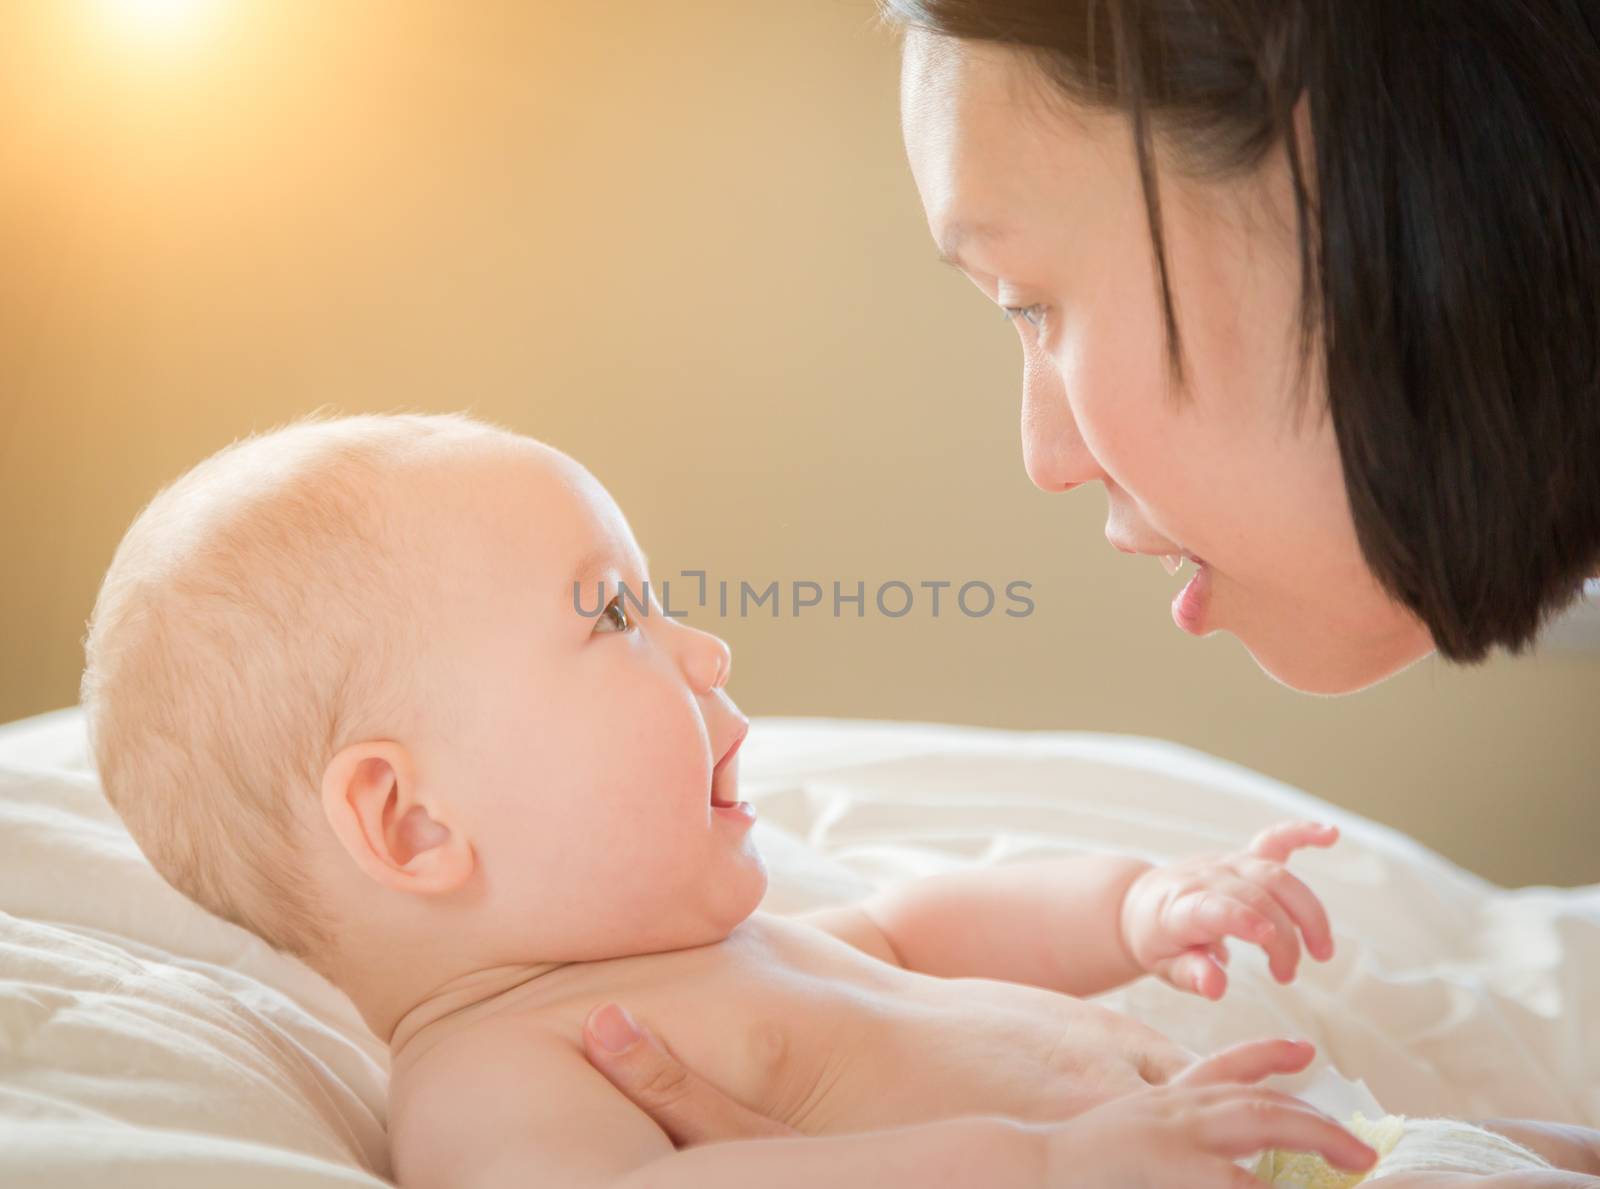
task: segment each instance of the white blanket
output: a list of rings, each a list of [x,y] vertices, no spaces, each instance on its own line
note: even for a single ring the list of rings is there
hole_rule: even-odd
[[[1105,998],[1198,1050],[1276,1032],[1309,1037],[1342,1072],[1365,1080],[1386,1109],[1407,1114],[1518,1115],[1600,1126],[1600,889],[1500,891],[1398,834],[1241,768],[1179,746],[1135,737],[822,720],[757,719],[740,758],[746,793],[759,806],[758,838],[773,874],[766,909],[782,913],[855,898],[891,880],[1051,853],[1114,850],[1159,859],[1239,846],[1258,828],[1285,815],[1337,821],[1347,836],[1335,850],[1298,855],[1293,864],[1330,906],[1340,951],[1326,967],[1307,961],[1293,987],[1277,987],[1257,954],[1236,946],[1228,997],[1214,1005],[1146,980]],[[102,799],[87,762],[77,710],[0,727],[0,1184],[104,1185],[133,1187],[379,1185],[386,1172],[384,1047],[366,1031],[348,1000],[302,965],[191,905],[156,877]]]

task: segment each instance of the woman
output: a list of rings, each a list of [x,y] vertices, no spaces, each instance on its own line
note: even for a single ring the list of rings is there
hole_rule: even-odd
[[[1232,631],[1274,679],[1308,693],[1354,692],[1437,650],[1451,662],[1477,663],[1498,646],[1520,653],[1600,568],[1600,5],[1571,0],[884,0],[887,17],[905,31],[901,113],[908,157],[938,249],[1016,322],[1023,352],[1022,438],[1028,476],[1048,493],[1098,481],[1109,494],[1108,540],[1120,550],[1198,563],[1172,612],[1188,632]],[[770,1131],[645,1039],[614,1053],[589,1036],[590,1059],[683,1143]]]

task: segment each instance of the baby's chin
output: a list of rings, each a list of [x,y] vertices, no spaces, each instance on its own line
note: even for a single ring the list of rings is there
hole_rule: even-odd
[[[725,940],[758,910],[769,886],[765,864],[753,845],[747,850],[750,862],[711,886],[698,889],[693,897],[685,896],[675,900],[675,911],[669,911],[664,920],[658,913],[657,923],[672,940],[671,944],[656,946],[661,949],[679,949],[718,943]]]
[[[689,903],[682,899],[661,899],[637,912],[630,910],[623,915],[640,923],[636,926],[614,926],[608,929],[574,930],[578,935],[575,945],[555,944],[550,950],[540,947],[541,960],[590,963],[647,956],[715,945],[728,939],[759,907],[762,895],[745,893],[711,907]],[[759,885],[765,891],[764,873]]]

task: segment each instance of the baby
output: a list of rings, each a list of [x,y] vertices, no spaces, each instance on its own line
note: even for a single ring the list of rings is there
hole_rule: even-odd
[[[159,493],[128,531],[107,573],[90,626],[82,697],[104,790],[157,870],[198,903],[307,961],[345,991],[392,1054],[390,1133],[396,1178],[409,1189],[514,1186],[917,1185],[1141,1185],[1163,1168],[1190,1186],[1254,1184],[1238,1165],[1270,1147],[1321,1153],[1335,1167],[1366,1171],[1379,1155],[1303,1101],[1244,1084],[1307,1066],[1310,1046],[1270,1040],[1202,1060],[1144,1025],[1080,999],[1149,973],[1210,998],[1224,991],[1227,936],[1262,945],[1280,982],[1293,978],[1301,946],[1325,961],[1333,946],[1322,904],[1284,865],[1295,848],[1332,844],[1333,829],[1298,822],[1268,830],[1240,853],[1157,867],[1121,856],[1089,856],[923,880],[855,906],[786,919],[757,912],[767,879],[738,790],[738,751],[747,723],[724,693],[731,659],[723,642],[639,601],[647,566],[619,509],[592,475],[561,452],[462,415],[314,418],[229,446]],[[676,1149],[668,1136],[586,1062],[582,1039],[627,1025],[614,1008],[589,1021],[595,1003],[621,999],[676,1055],[734,1099],[797,1134]],[[1516,1135],[1565,1155],[1536,1124]],[[1522,1168],[1551,1166],[1507,1140]]]

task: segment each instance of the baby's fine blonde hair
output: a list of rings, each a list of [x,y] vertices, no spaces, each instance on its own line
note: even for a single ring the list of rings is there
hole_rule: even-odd
[[[207,909],[317,966],[339,925],[319,908],[306,857],[322,772],[337,749],[362,738],[391,737],[411,709],[425,651],[425,571],[400,548],[409,527],[398,496],[419,467],[461,442],[506,432],[464,414],[393,414],[337,417],[317,412],[279,429],[236,441],[163,488],[138,515],[116,550],[87,626],[81,696],[94,757],[105,793],[148,859],[168,882]]]

